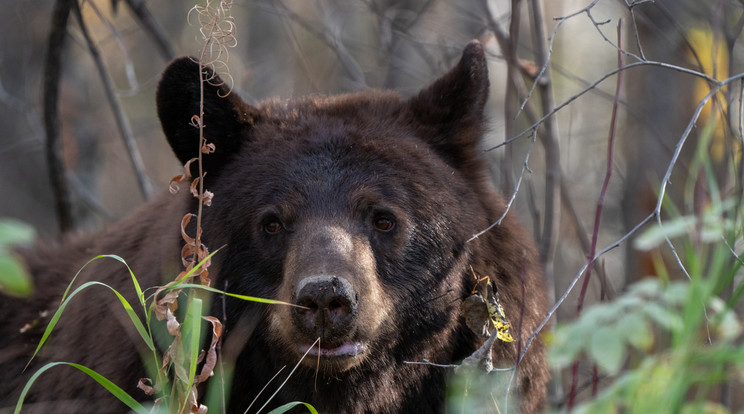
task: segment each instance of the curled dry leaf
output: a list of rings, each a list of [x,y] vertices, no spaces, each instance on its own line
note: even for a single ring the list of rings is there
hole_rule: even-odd
[[[190,190],[192,194],[195,198],[199,198],[199,191],[198,186],[201,177],[197,177],[192,180],[192,182],[190,186]]]
[[[183,169],[183,173],[174,177],[170,181],[169,186],[169,190],[171,194],[176,194],[179,190],[178,183],[184,182],[190,180],[192,177],[190,170],[190,166],[192,162],[198,160],[198,158],[192,158],[184,164]]]
[[[171,335],[175,337],[180,335],[180,324],[170,310],[171,309],[166,309],[166,320],[167,320],[166,324],[168,331]]]
[[[514,340],[509,331],[510,325],[498,297],[498,292],[490,278],[484,278],[478,281],[477,288],[485,281],[485,289],[481,288],[473,292],[473,294],[464,300],[461,306],[461,312],[466,321],[467,326],[475,333],[483,337],[490,337],[491,326],[495,327],[498,339],[507,342],[513,342]]]
[[[488,337],[491,324],[486,303],[482,296],[476,293],[475,293],[464,300],[461,306],[461,312],[465,320],[467,325],[473,332],[482,337]]]
[[[182,248],[181,254],[182,262],[183,266],[185,267],[187,272],[191,270],[194,265],[193,261],[194,249],[194,244],[185,244]]]
[[[193,244],[185,244],[182,248],[181,256],[182,260],[182,263],[186,269],[187,272],[192,270],[191,269],[198,263],[194,263],[194,259],[195,247]],[[200,262],[205,259],[207,260],[199,270],[195,274],[199,274],[207,269],[211,264],[211,259],[208,259],[209,254],[208,248],[203,244],[201,244],[201,248],[196,254],[198,262]]]
[[[182,219],[181,226],[181,232],[183,240],[185,241],[187,245],[194,245],[195,243],[195,239],[189,236],[186,232],[186,227],[189,223],[192,217],[195,217],[195,214],[190,213],[186,213]]]
[[[202,145],[201,152],[204,154],[209,154],[214,153],[216,149],[215,144],[211,143],[207,143],[205,140],[203,147]]]
[[[211,286],[211,280],[209,277],[209,272],[206,266],[201,268],[201,272],[199,273],[201,286],[202,285],[207,286]]]
[[[165,293],[161,298],[160,294],[172,285],[175,282],[171,282],[160,288],[155,292],[153,304],[153,310],[155,311],[155,315],[158,320],[163,320],[167,318],[167,311],[174,312],[178,309],[178,304],[177,300],[180,293],[180,289],[171,290]],[[177,280],[181,280],[180,276]]]
[[[213,193],[207,190],[204,190],[204,193],[201,198],[205,206],[211,206],[213,197],[214,195]]]
[[[157,394],[160,390],[156,387],[158,386],[153,386],[152,380],[149,378],[142,378],[138,381],[137,388],[142,390],[144,391],[146,395],[151,396]]]
[[[201,120],[201,118],[197,115],[193,115],[190,120],[191,125],[197,128],[198,128],[202,127]]]
[[[223,329],[221,323],[217,318],[210,316],[206,316],[202,318],[211,323],[213,328],[212,331],[212,340],[206,354],[206,359],[199,374],[195,380],[195,384],[198,384],[207,380],[211,376],[213,375],[213,371],[217,361],[216,345],[221,337]]]

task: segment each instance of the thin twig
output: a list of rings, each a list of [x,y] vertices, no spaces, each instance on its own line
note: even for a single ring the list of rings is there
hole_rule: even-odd
[[[636,19],[635,10],[634,6],[638,3],[629,4],[626,0],[626,5],[629,9],[631,20],[633,27],[634,38],[636,41],[636,46],[638,49],[639,54],[642,60],[646,60],[647,59],[644,52],[641,42]]]
[[[561,201],[576,229],[576,231],[581,247],[582,252],[584,257],[590,257],[591,242],[588,236],[588,232],[579,217],[576,207],[573,202],[566,180],[562,180],[561,185]],[[614,299],[615,294],[613,287],[601,262],[593,262],[593,268],[600,280],[602,288],[609,299]]]
[[[699,103],[683,134],[675,147],[675,151],[662,181],[657,204],[653,211],[630,230],[614,242],[603,249],[593,256],[591,261],[595,261],[608,252],[620,246],[641,228],[653,220],[657,221],[657,225],[662,226],[660,217],[661,211],[661,204],[665,196],[666,188],[670,182],[670,178],[684,145],[700,115],[701,110],[714,94],[718,93],[720,89],[731,83],[744,80],[744,73],[740,73],[717,83],[712,89]],[[530,345],[541,331],[549,322],[557,310],[567,298],[588,267],[586,262],[578,271],[565,290],[561,297],[559,297],[530,337],[520,355],[520,361],[528,350]],[[682,264],[679,256],[675,255],[679,265],[685,273],[687,271]],[[667,236],[666,240],[676,255],[676,251]]]
[[[583,309],[585,297],[591,277],[592,266],[597,244],[600,224],[604,205],[604,201],[612,174],[614,157],[613,156],[617,117],[619,106],[619,97],[621,93],[623,80],[622,72],[620,72],[617,78],[615,96],[611,116],[609,131],[607,155],[606,172],[599,196],[597,202],[595,212],[595,218],[590,249],[590,253],[587,258],[586,269],[582,285],[577,302],[577,317],[581,315]],[[569,393],[568,410],[571,411],[574,405],[578,380],[578,360],[573,362],[571,388]],[[619,51],[622,47],[621,25],[621,21],[617,25],[618,49],[617,57],[618,61],[618,67],[622,66],[622,58],[623,54]]]
[[[129,85],[129,90],[136,91],[141,88],[137,79],[134,67],[123,38],[115,26],[104,14],[92,0],[83,0],[83,5],[91,8],[97,16],[99,20],[108,30],[118,47],[119,53],[123,62],[124,69]]]
[[[585,263],[574,276],[562,295],[557,299],[555,303],[548,312],[543,320],[528,339],[520,355],[519,360],[523,359],[533,341],[542,330],[549,322],[557,310],[567,298],[586,270],[587,264]],[[614,242],[603,249],[593,256],[592,261],[595,261],[610,251],[620,246],[631,237],[640,229],[651,221],[656,218],[656,212],[654,211],[642,220],[632,229]],[[511,384],[517,378],[513,372],[510,382]]]
[[[162,57],[167,60],[171,60],[176,56],[175,51],[168,40],[164,29],[154,17],[149,10],[145,1],[143,0],[125,0],[127,4],[137,18],[140,24],[151,38],[155,44]]]
[[[75,0],[56,0],[53,10],[44,66],[44,91],[43,95],[44,119],[44,127],[46,135],[46,141],[45,150],[49,177],[54,197],[59,230],[64,233],[72,229],[74,225],[72,214],[72,204],[61,153],[60,132],[59,134],[60,123],[58,115],[59,85],[61,73],[61,56],[64,49],[68,18],[72,7],[77,4]]]
[[[539,243],[539,250],[545,278],[549,286],[549,293],[551,301],[555,299],[555,284],[553,271],[554,261],[560,226],[560,184],[561,180],[560,145],[556,119],[551,117],[543,123],[544,133],[540,135],[541,142],[545,150],[545,202],[543,222],[543,229]],[[549,63],[549,53],[547,47],[541,3],[539,0],[531,0],[532,26],[534,33],[533,37],[535,45],[536,62],[539,67],[546,67]],[[550,73],[546,71],[537,77],[535,82],[538,86],[540,93],[540,101],[543,114],[551,113],[554,109],[554,102]]]
[[[127,119],[123,112],[123,110],[114,90],[113,83],[106,69],[99,51],[89,34],[77,2],[75,2],[73,8],[81,30],[87,44],[90,54],[93,59],[102,82],[106,96],[116,121],[121,136],[129,157],[132,164],[133,170],[141,191],[145,199],[149,199],[152,195],[153,191],[152,186],[146,175],[143,161]]]
[[[328,32],[328,30],[319,30],[296,14],[281,1],[277,1],[274,5],[280,5],[283,10],[279,10],[283,17],[287,17],[299,25],[304,29],[322,41],[335,53],[341,64],[352,81],[360,88],[366,87],[366,81],[364,73],[359,64],[339,39]]]
[[[483,230],[472,236],[466,243],[471,242],[500,224],[503,220],[509,211],[518,193],[523,178],[528,170],[528,165],[531,152],[535,142],[537,133],[535,132],[525,155],[520,175],[518,177],[517,182],[512,192],[509,200],[507,203],[503,213],[496,221]]]
[[[511,143],[517,140],[542,124],[548,119],[580,97],[584,95],[598,86],[606,80],[619,72],[638,67],[647,66],[659,67],[669,69],[704,79],[714,85],[724,86],[734,80],[738,80],[741,77],[736,77],[730,78],[724,81],[719,81],[703,73],[690,69],[662,62],[649,61],[631,63],[619,68],[612,69],[590,84],[576,94],[570,97],[531,125],[515,135],[498,144],[484,150],[484,152],[489,152]]]

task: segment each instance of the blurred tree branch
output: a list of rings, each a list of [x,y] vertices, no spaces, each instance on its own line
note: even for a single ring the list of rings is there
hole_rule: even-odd
[[[152,186],[146,175],[143,161],[141,155],[137,146],[127,118],[124,114],[123,110],[114,90],[113,83],[103,61],[99,51],[89,34],[80,10],[78,3],[74,1],[73,10],[80,26],[81,31],[88,47],[90,54],[94,61],[103,85],[106,96],[113,113],[121,136],[125,146],[141,191],[145,199],[149,199],[152,195],[153,191]]]
[[[75,226],[72,215],[72,204],[61,153],[62,147],[60,140],[60,126],[58,106],[59,94],[59,82],[61,74],[61,57],[64,50],[68,18],[72,7],[76,4],[76,0],[57,0],[54,5],[47,44],[47,48],[44,66],[43,100],[44,116],[44,127],[46,134],[46,141],[45,150],[49,177],[55,201],[55,207],[59,229],[62,234]]]

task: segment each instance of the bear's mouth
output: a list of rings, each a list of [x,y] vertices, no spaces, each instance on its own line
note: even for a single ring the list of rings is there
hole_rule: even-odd
[[[315,345],[299,344],[298,349],[299,353],[304,355],[306,352],[308,356],[337,357],[355,357],[365,352],[365,343],[357,341],[359,342],[339,342],[323,343],[319,346]]]

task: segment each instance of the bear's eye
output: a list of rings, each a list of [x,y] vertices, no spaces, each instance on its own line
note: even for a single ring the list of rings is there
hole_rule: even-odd
[[[392,230],[395,226],[395,220],[385,216],[381,216],[374,219],[374,228],[382,232],[388,232]]]
[[[267,234],[274,235],[280,233],[283,229],[283,225],[277,220],[270,220],[263,225],[264,230]]]

